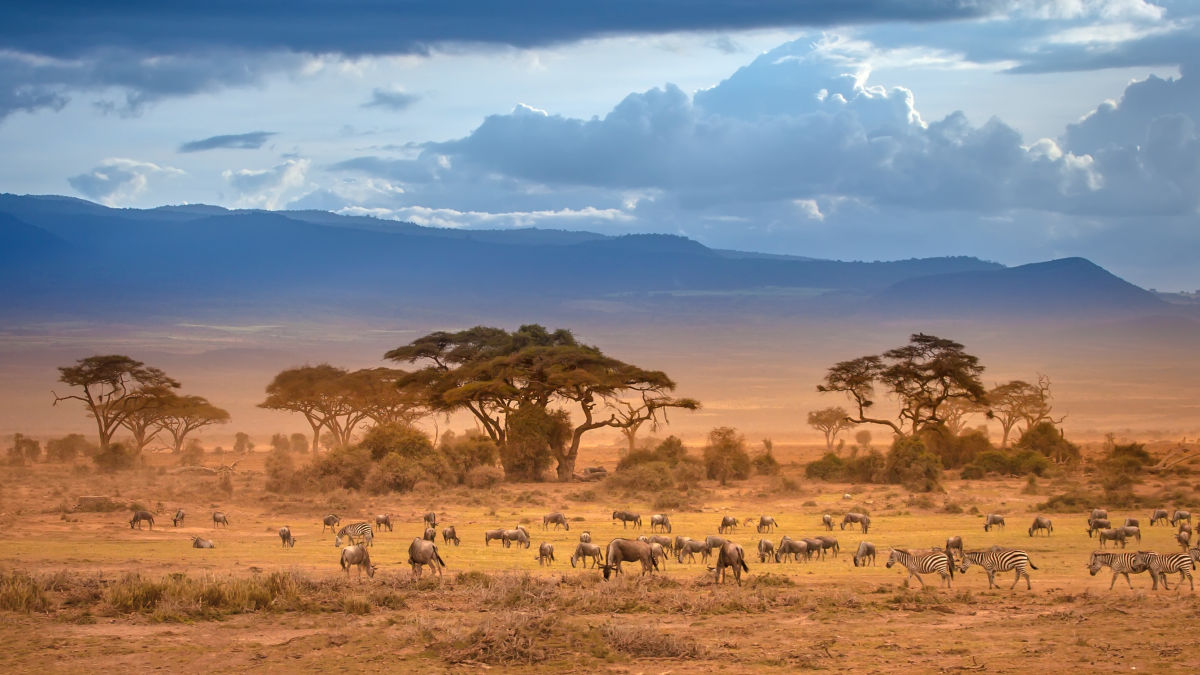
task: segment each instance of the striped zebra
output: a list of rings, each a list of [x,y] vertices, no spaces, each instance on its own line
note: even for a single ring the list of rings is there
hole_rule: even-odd
[[[1146,571],[1147,567],[1138,560],[1138,553],[1116,553],[1096,551],[1091,554],[1088,566],[1091,575],[1095,577],[1103,567],[1108,566],[1114,572],[1110,584],[1110,591],[1113,587],[1116,579],[1119,575],[1124,575],[1132,591],[1132,585],[1129,575],[1131,573],[1141,573]]]
[[[371,526],[366,522],[358,522],[344,526],[336,533],[335,542],[335,547],[341,547],[343,538],[348,538],[352,546],[356,539],[360,539],[365,544],[369,546],[373,546],[373,532]]]
[[[947,552],[940,550],[913,553],[908,550],[896,549],[892,548],[885,567],[890,568],[898,562],[907,569],[910,575],[905,581],[906,588],[910,578],[917,578],[923,588],[925,584],[920,574],[938,573],[949,589],[953,575],[953,559]]]
[[[1180,573],[1180,587],[1185,577],[1189,582],[1192,591],[1194,591],[1194,582],[1192,572],[1195,563],[1189,553],[1177,553],[1163,554],[1139,551],[1135,554],[1137,562],[1150,570],[1153,585],[1151,590],[1156,590],[1160,579],[1165,590],[1169,590],[1167,579],[1167,573]]]
[[[982,551],[962,552],[962,561],[959,571],[964,574],[971,564],[979,565],[987,572],[989,581],[989,590],[994,587],[999,587],[994,581],[995,573],[1013,570],[1017,573],[1010,590],[1014,588],[1022,576],[1027,580],[1027,590],[1031,590],[1030,578],[1027,568],[1038,569],[1031,561],[1028,555],[1025,551],[1014,549],[1006,549],[999,551]]]

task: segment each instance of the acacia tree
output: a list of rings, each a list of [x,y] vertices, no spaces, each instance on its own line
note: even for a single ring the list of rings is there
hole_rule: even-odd
[[[79,389],[79,393],[59,396],[56,392],[54,404],[66,400],[76,400],[82,402],[97,425],[100,447],[102,451],[108,448],[115,433],[124,423],[164,390],[176,389],[181,385],[160,370],[123,355],[97,355],[78,360],[75,365],[60,367],[60,382]]]
[[[842,431],[855,427],[855,422],[849,419],[847,411],[843,408],[838,406],[808,412],[807,423],[824,434],[827,446],[827,451],[832,451],[837,437]]]
[[[984,368],[976,357],[965,352],[964,346],[954,341],[925,334],[913,334],[908,345],[886,351],[881,355],[871,355],[837,363],[829,369],[823,383],[816,388],[821,392],[842,392],[855,404],[856,414],[847,418],[852,422],[886,425],[900,436],[914,435],[926,426],[937,427],[945,424],[944,403],[958,398],[981,406],[986,399],[986,392],[980,380]],[[898,412],[895,420],[867,416],[875,404],[875,387],[882,386],[897,402]]]
[[[189,434],[207,426],[230,422],[230,416],[228,412],[212,404],[205,397],[190,395],[174,396],[164,404],[164,413],[157,424],[171,437],[173,453],[181,453]]]
[[[266,388],[267,398],[258,406],[267,409],[301,413],[312,428],[312,451],[315,457],[319,452],[321,429],[327,425],[331,413],[328,392],[333,382],[345,375],[346,371],[327,364],[322,364],[315,366],[306,366],[282,370]]]
[[[130,432],[132,442],[128,444],[131,454],[140,455],[162,430],[160,423],[167,412],[167,406],[175,395],[171,388],[164,386],[156,386],[145,389],[144,395],[126,403],[129,409],[129,415],[120,424]]]
[[[1052,398],[1050,392],[1050,381],[1047,376],[1039,374],[1037,385],[1020,380],[1015,380],[998,385],[988,392],[989,416],[1000,423],[1003,433],[1001,447],[1007,447],[1011,433],[1018,424],[1023,422],[1025,432],[1043,422],[1049,422],[1055,425],[1061,424],[1065,416],[1055,419],[1050,414],[1052,410]]]

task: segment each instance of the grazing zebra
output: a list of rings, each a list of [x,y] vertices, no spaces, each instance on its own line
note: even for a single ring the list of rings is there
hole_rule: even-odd
[[[1182,521],[1191,522],[1191,515],[1189,511],[1181,510],[1176,510],[1171,517],[1170,522],[1173,526],[1178,522]]]
[[[1006,527],[1005,519],[1003,515],[997,514],[987,514],[984,525],[984,530],[989,531],[993,526]]]
[[[1187,552],[1192,559],[1194,563],[1200,563],[1200,548],[1192,547],[1194,548],[1189,548]]]
[[[833,521],[832,516],[828,514],[824,514],[822,517],[822,524],[827,531],[832,531],[833,527]]]
[[[348,539],[353,546],[356,539],[360,539],[366,546],[373,546],[373,532],[371,526],[366,522],[359,522],[345,525],[336,533],[335,540],[335,547],[342,547],[342,539]]]
[[[1028,531],[1029,536],[1032,537],[1037,531],[1044,531],[1048,537],[1052,533],[1053,529],[1052,523],[1050,519],[1040,515],[1034,518],[1034,520]]]
[[[855,567],[861,566],[865,567],[867,558],[869,558],[872,566],[875,566],[876,549],[873,543],[862,541],[859,545],[853,559]]]
[[[229,522],[227,516],[224,512],[217,511],[213,513],[212,517],[214,529],[218,524],[222,524],[227,527],[231,524]]]
[[[1132,586],[1129,575],[1131,573],[1141,573],[1146,571],[1147,567],[1139,561],[1136,553],[1114,553],[1097,551],[1092,553],[1087,567],[1093,577],[1106,565],[1114,572],[1110,584],[1110,591],[1113,587],[1116,579],[1119,575],[1124,575],[1132,591]]]
[[[1027,568],[1038,569],[1031,561],[1025,551],[1013,549],[1008,549],[1000,551],[982,551],[962,552],[963,558],[959,571],[964,574],[972,563],[984,568],[988,575],[990,589],[998,586],[994,581],[995,572],[1001,572],[1015,570],[1016,576],[1010,590],[1014,588],[1022,576],[1027,580],[1027,590],[1031,590],[1030,579]]]
[[[448,545],[452,541],[456,547],[461,544],[461,541],[457,535],[455,527],[452,525],[442,530],[442,534],[444,543]]]
[[[1135,561],[1150,570],[1153,585],[1151,590],[1156,590],[1160,579],[1165,590],[1170,590],[1167,581],[1167,573],[1180,573],[1179,589],[1185,577],[1189,582],[1192,591],[1194,591],[1194,582],[1192,572],[1194,568],[1194,561],[1188,553],[1181,553],[1163,554],[1139,551],[1136,555]]]
[[[152,531],[155,519],[150,512],[142,510],[134,512],[130,521],[129,521],[131,529],[133,529],[135,525],[140,531],[142,521],[148,522]]]
[[[323,519],[323,527],[322,532],[324,532],[326,527],[332,531],[337,525],[340,525],[340,518],[334,514],[328,514]]]
[[[1152,512],[1150,520],[1150,526],[1154,526],[1157,524],[1167,525],[1169,518],[1168,512],[1164,509],[1157,509]]]
[[[914,553],[908,550],[896,549],[892,548],[886,566],[889,570],[894,564],[899,563],[908,570],[910,576],[905,579],[905,587],[907,588],[911,578],[917,578],[923,588],[925,583],[919,574],[938,573],[949,589],[953,578],[953,562],[950,555],[944,551],[935,551]]]
[[[389,514],[378,514],[375,518],[376,529],[381,532],[386,528],[390,532],[394,531],[392,521]]]
[[[281,539],[283,547],[294,547],[295,540],[288,526],[285,526],[279,529],[278,533]]]
[[[185,514],[184,510],[182,508],[178,508],[173,518],[173,526],[179,526],[184,522]]]

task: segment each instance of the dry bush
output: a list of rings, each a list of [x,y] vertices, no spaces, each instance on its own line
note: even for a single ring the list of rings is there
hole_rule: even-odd
[[[46,611],[49,607],[49,601],[41,585],[33,578],[27,574],[14,571],[0,579],[0,609],[10,611],[29,613]]]
[[[600,629],[607,645],[615,650],[635,657],[701,658],[707,654],[705,648],[692,639],[673,635],[656,628],[622,625],[609,622]]]
[[[495,665],[531,665],[547,660],[548,650],[543,645],[547,637],[564,632],[558,618],[548,613],[538,612],[534,613],[504,613],[486,620],[482,625],[468,632],[460,632],[438,645],[437,649],[448,663],[481,663]]]
[[[464,481],[467,486],[476,489],[481,489],[494,487],[503,482],[505,476],[503,468],[497,466],[486,465],[474,467],[466,473]]]

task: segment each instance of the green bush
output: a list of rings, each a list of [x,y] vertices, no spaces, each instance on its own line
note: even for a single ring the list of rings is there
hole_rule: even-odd
[[[290,453],[290,446],[276,446],[268,455],[265,461],[265,470],[267,474],[266,489],[271,492],[281,494],[292,492],[297,488],[296,473],[293,460]]]
[[[752,464],[755,475],[775,476],[780,472],[781,468],[779,463],[770,450],[754,455],[752,460]]]
[[[47,460],[53,462],[69,462],[81,455],[89,457],[95,455],[99,447],[80,434],[70,434],[60,439],[53,439],[47,442],[46,447]]]
[[[666,490],[674,486],[671,468],[666,462],[657,461],[639,464],[623,471],[617,471],[605,479],[605,486],[612,489],[640,492]]]
[[[829,452],[820,459],[809,463],[805,467],[806,478],[830,481],[845,480],[846,462],[833,452]]]
[[[697,458],[691,457],[685,457],[674,466],[672,474],[677,484],[681,486],[695,486],[706,477],[706,470],[702,461]]]
[[[476,466],[468,471],[465,478],[465,484],[469,487],[478,489],[494,487],[504,481],[505,474],[501,467],[492,465]]]
[[[460,437],[448,431],[442,438],[439,448],[456,482],[465,483],[469,474],[477,468],[484,467],[495,468],[502,478],[504,472],[495,466],[499,460],[499,450],[495,442],[483,433],[469,433]]]
[[[1015,448],[1035,451],[1057,463],[1073,464],[1079,461],[1082,455],[1078,446],[1066,440],[1061,431],[1050,422],[1042,422],[1024,431],[1016,443]]]
[[[335,449],[314,460],[303,473],[303,477],[323,489],[337,488],[354,489],[361,488],[373,465],[370,450],[357,446]]]
[[[410,492],[418,482],[425,480],[436,481],[439,474],[430,471],[429,466],[443,464],[440,457],[429,457],[424,461],[393,452],[386,455],[372,467],[362,483],[365,490],[377,494],[385,494],[391,492]]]
[[[674,436],[670,436],[653,449],[636,449],[620,459],[617,466],[617,471],[625,470],[644,463],[653,462],[661,462],[673,467],[684,461],[692,459],[688,454],[687,448],[682,444],[681,440]]]
[[[564,411],[550,411],[534,406],[527,406],[508,416],[508,432],[505,443],[500,449],[500,460],[508,480],[543,480],[553,461],[554,451],[563,451],[572,431],[568,414]]]
[[[885,460],[884,473],[887,483],[900,484],[911,490],[927,492],[941,489],[940,481],[943,468],[939,457],[928,451],[919,438],[903,437],[896,439]]]
[[[718,480],[723,486],[730,480],[749,478],[751,468],[751,460],[746,450],[744,437],[731,427],[717,427],[710,432],[708,445],[704,449],[703,457],[707,478]]]
[[[403,457],[414,458],[426,457],[435,454],[432,442],[424,432],[411,426],[399,424],[383,424],[372,427],[364,436],[358,447],[367,451],[373,460],[380,460],[390,453],[394,453]]]
[[[97,452],[92,458],[98,469],[104,472],[112,472],[130,469],[135,465],[137,457],[132,451],[128,450],[120,443],[115,443]]]

